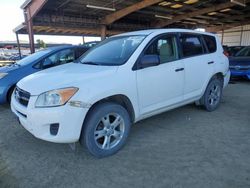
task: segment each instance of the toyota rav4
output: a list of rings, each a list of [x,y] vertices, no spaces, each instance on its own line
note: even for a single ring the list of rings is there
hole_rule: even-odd
[[[12,110],[18,117],[23,127],[36,137],[48,141],[59,143],[73,143],[78,141],[87,147],[88,151],[96,157],[105,157],[113,154],[120,150],[126,141],[132,124],[148,117],[191,103],[202,105],[208,111],[213,111],[218,107],[221,100],[223,88],[227,85],[230,77],[228,58],[223,53],[223,49],[217,36],[209,33],[179,29],[157,29],[132,32],[111,37],[105,40],[84,55],[76,62],[63,65],[33,74],[21,80],[12,95],[11,106]]]

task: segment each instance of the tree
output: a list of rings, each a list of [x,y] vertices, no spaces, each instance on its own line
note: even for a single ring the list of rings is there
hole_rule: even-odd
[[[46,48],[46,44],[43,40],[37,39],[36,41],[38,45],[39,48]]]

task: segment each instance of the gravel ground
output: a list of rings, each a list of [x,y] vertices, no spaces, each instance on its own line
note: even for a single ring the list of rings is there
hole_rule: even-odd
[[[11,187],[82,187],[87,188],[118,187],[125,188],[129,187],[180,188],[188,187],[193,188],[239,188],[250,188],[250,82],[244,81],[231,84],[226,88],[221,106],[217,111],[209,113],[192,105],[188,105],[162,114],[137,123],[132,129],[129,139],[125,147],[117,154],[111,157],[103,159],[95,159],[84,150],[78,143],[75,151],[70,150],[69,145],[50,143],[36,139],[19,125],[7,106],[0,106],[0,188]]]

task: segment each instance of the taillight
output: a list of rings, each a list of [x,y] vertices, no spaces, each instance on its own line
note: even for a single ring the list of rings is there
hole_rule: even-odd
[[[228,57],[229,57],[229,53],[227,51],[223,51],[223,54]]]

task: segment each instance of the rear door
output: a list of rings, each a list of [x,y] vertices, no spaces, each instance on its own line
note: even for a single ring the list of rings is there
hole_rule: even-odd
[[[213,74],[214,72],[214,62],[212,57],[208,52],[203,38],[202,35],[198,34],[190,33],[182,33],[180,36],[180,45],[182,54],[181,54],[183,61],[185,65],[185,79],[184,96],[184,100],[186,100],[194,98],[202,94],[202,92],[206,86],[208,81]]]

